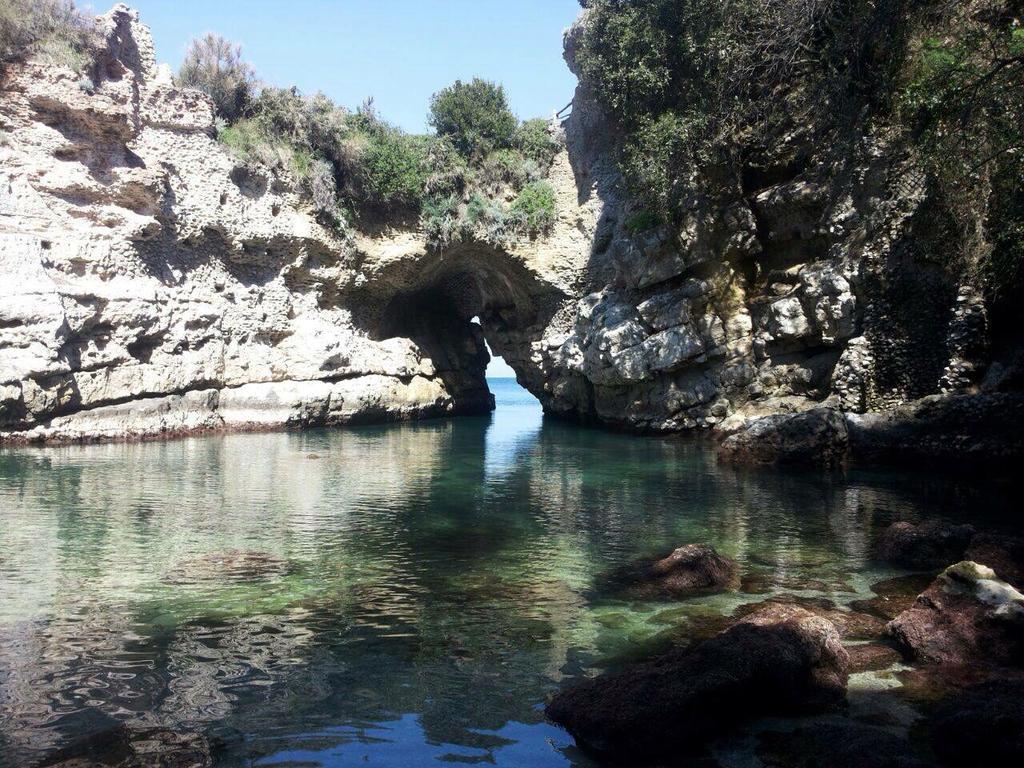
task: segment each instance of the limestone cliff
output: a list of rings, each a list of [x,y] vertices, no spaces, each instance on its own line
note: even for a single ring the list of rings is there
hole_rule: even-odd
[[[119,5],[99,20],[106,43],[98,54],[93,81],[31,60],[5,68],[0,109],[0,440],[33,441],[151,436],[223,428],[245,429],[397,419],[489,411],[494,404],[482,377],[488,359],[476,314],[504,328],[530,322],[561,296],[573,293],[587,227],[565,217],[544,247],[525,245],[522,254],[467,246],[444,252],[429,250],[421,235],[402,231],[371,237],[321,227],[289,181],[240,164],[216,141],[212,106],[203,94],[175,87],[167,69],[156,66],[152,38],[135,11]],[[564,208],[578,215],[571,173],[564,153],[551,172]]]
[[[929,184],[904,131],[865,110],[862,121],[842,127],[841,141],[819,142],[811,114],[802,125],[794,117],[780,141],[748,140],[739,167],[705,168],[675,182],[686,207],[681,223],[632,232],[627,222],[636,209],[614,167],[616,123],[607,116],[575,60],[577,41],[589,21],[586,10],[566,38],[566,59],[581,79],[566,130],[582,196],[595,193],[605,204],[588,259],[588,293],[561,315],[562,325],[548,329],[527,365],[549,411],[645,431],[704,430],[731,441],[725,454],[758,459],[787,452],[777,439],[790,414],[811,413],[784,443],[795,447],[792,459],[845,460],[850,450],[873,460],[881,455],[1014,456],[1021,454],[1019,382],[1021,334],[1012,322],[995,329],[976,267],[955,263],[956,248],[945,221],[935,213],[938,191]],[[769,451],[747,448],[762,441],[768,434]],[[707,178],[726,179],[712,188]]]
[[[928,396],[1007,388],[1007,368],[992,355],[986,305],[970,274],[942,269],[933,256],[943,248],[930,217],[927,184],[904,146],[880,124],[866,121],[855,140],[841,148],[815,145],[799,130],[738,171],[739,182],[725,194],[694,187],[682,225],[636,232],[626,224],[632,208],[615,163],[614,131],[583,79],[548,179],[556,191],[558,220],[550,235],[504,247],[469,240],[447,249],[430,248],[422,233],[398,229],[371,234],[322,227],[288,180],[240,165],[216,141],[210,102],[199,93],[176,88],[166,70],[156,66],[151,37],[134,12],[120,5],[101,19],[106,38],[94,83],[83,84],[71,72],[29,61],[6,69],[0,95],[0,440],[47,440],[160,435],[198,430],[332,424],[488,411],[493,405],[484,380],[484,335],[551,414],[645,431],[708,430],[731,434],[753,417],[830,407],[848,415],[883,411]],[[567,59],[573,67],[574,44],[587,12],[567,36]]]

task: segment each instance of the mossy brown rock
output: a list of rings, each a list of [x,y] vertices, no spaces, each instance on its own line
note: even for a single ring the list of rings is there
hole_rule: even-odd
[[[1024,662],[1024,596],[1010,585],[998,580],[991,569],[972,562],[962,562],[947,569],[921,594],[910,608],[902,613],[887,626],[888,633],[907,656],[918,662],[952,665],[987,664],[1004,664],[1019,665]]]
[[[734,615],[742,618],[767,609],[779,612],[784,612],[794,607],[814,614],[830,622],[844,640],[872,640],[880,638],[885,634],[885,622],[871,614],[855,610],[845,610],[838,607],[833,601],[826,598],[811,598],[792,595],[778,595],[764,602],[745,605],[737,609]]]
[[[712,739],[748,719],[760,716],[822,712],[841,706],[845,698],[849,659],[833,624],[799,607],[772,605],[746,617],[730,629],[690,649],[675,651],[616,673],[589,680],[556,695],[547,706],[548,717],[568,729],[581,747],[637,760],[699,750]]]
[[[637,599],[678,598],[738,588],[740,584],[737,564],[732,560],[721,555],[712,546],[701,544],[690,544],[679,547],[662,558],[642,560],[619,569],[607,577],[609,589],[618,594]]]

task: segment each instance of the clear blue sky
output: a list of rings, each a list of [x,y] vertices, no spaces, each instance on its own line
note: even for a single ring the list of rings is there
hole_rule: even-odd
[[[504,84],[514,111],[522,118],[547,117],[570,102],[576,82],[562,60],[562,33],[580,11],[576,0],[128,0],[154,32],[158,60],[178,68],[190,38],[212,31],[241,44],[246,58],[265,82],[278,86],[295,85],[308,94],[320,90],[342,105],[355,108],[368,96],[374,96],[380,115],[411,132],[425,132],[430,95],[457,80],[478,76]],[[103,0],[92,0],[93,11],[106,11]]]

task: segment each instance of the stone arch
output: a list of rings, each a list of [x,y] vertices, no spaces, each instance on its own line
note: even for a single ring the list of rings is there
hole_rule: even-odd
[[[362,290],[365,300],[358,302],[357,320],[376,341],[398,337],[411,339],[432,362],[453,398],[457,414],[485,413],[493,409],[493,400],[484,377],[489,360],[484,339],[496,353],[504,357],[527,386],[534,377],[528,367],[531,343],[555,308],[563,304],[565,295],[538,277],[521,259],[494,245],[467,241],[449,249],[421,251],[415,258],[395,260],[383,268],[367,270],[372,276]]]

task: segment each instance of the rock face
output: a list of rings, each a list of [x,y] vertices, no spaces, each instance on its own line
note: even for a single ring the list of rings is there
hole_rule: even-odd
[[[724,460],[746,463],[813,464],[828,466],[840,465],[846,460],[848,439],[845,419],[838,410],[823,407],[795,414],[779,414],[756,419],[740,431],[726,438],[720,446],[719,455]]]
[[[969,276],[935,267],[929,191],[903,144],[872,125],[846,146],[819,146],[797,129],[757,162],[737,170],[735,188],[719,196],[692,189],[692,208],[680,224],[637,232],[628,225],[637,213],[615,166],[614,132],[583,80],[548,180],[556,192],[557,223],[549,236],[505,248],[470,241],[441,252],[428,247],[422,233],[399,229],[372,235],[321,227],[289,181],[236,163],[216,141],[211,105],[200,93],[178,89],[156,63],[151,37],[134,12],[120,5],[101,19],[108,40],[90,85],[68,71],[31,62],[5,68],[0,102],[0,441],[90,439],[404,419],[485,411],[493,405],[484,380],[484,335],[551,414],[644,431],[722,429],[727,455],[741,460],[837,463],[847,456],[877,459],[931,454],[1017,457],[1024,451],[1024,398],[1005,390],[1021,379],[1009,357],[993,357],[984,298]],[[575,40],[587,11],[565,39],[571,69]]]
[[[120,5],[98,20],[106,39],[89,82],[62,68],[30,61],[4,65],[0,104],[0,441],[80,440],[168,435],[215,429],[246,429],[378,421],[489,411],[494,405],[483,376],[488,358],[476,314],[494,329],[494,340],[554,309],[580,275],[597,206],[579,205],[567,155],[557,157],[550,178],[565,214],[544,244],[523,243],[516,254],[470,243],[444,253],[432,251],[418,232],[400,232],[373,238],[321,226],[290,180],[239,163],[216,141],[212,105],[203,94],[175,87],[166,68],[157,67],[150,33],[129,8]]]
[[[991,569],[970,561],[964,561],[946,569],[918,599],[912,607],[888,624],[888,631],[907,656],[919,662],[959,665],[992,663],[1018,665],[1024,662],[1024,595],[1006,583],[998,580]]]
[[[735,562],[718,554],[712,546],[699,544],[689,544],[678,548],[665,557],[654,561],[642,561],[615,572],[609,579],[613,589],[634,598],[679,598],[737,587],[739,583],[738,567]]]
[[[837,707],[845,698],[848,657],[832,624],[796,606],[772,606],[749,616],[735,626],[691,650],[675,651],[663,657],[636,665],[621,673],[599,677],[556,695],[547,707],[548,716],[571,732],[579,744],[589,749],[637,760],[698,751],[713,738],[746,719],[764,715],[817,712]]]

